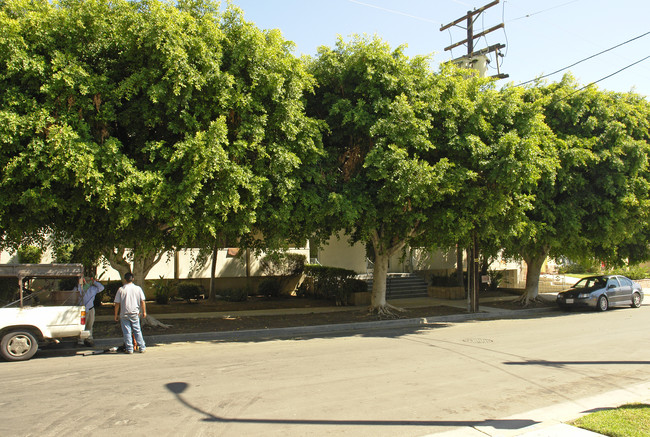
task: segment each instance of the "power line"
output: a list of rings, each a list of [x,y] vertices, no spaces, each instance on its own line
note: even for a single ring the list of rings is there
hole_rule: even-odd
[[[426,18],[410,14],[396,10],[386,8],[371,4],[356,0],[348,0],[349,2],[354,3],[359,5],[376,9],[395,14],[404,16],[418,20],[427,22],[437,24],[437,22],[433,20]]]
[[[566,67],[557,70],[551,73],[523,82],[522,82],[517,85],[523,85],[540,80],[553,75],[570,68],[583,62],[593,58],[617,48],[648,35],[650,34],[650,31],[626,41],[583,59],[576,62]],[[635,62],[635,63],[630,65],[630,66],[634,65],[639,62]],[[621,71],[629,67],[625,67],[624,69],[620,70]]]
[[[609,78],[629,68],[646,60],[650,58],[650,55],[649,55],[641,59],[618,70],[617,71],[597,80],[590,83],[557,100],[557,102],[564,100],[573,95],[593,85]]]
[[[510,22],[515,21],[526,18],[529,18],[535,15],[539,14],[555,9],[574,3],[580,0],[571,0],[573,1],[566,2],[562,4],[539,11],[528,14],[525,15],[520,17],[509,20],[507,21]]]

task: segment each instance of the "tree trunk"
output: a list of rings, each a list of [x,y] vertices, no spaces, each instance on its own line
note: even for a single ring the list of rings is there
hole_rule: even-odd
[[[461,245],[457,243],[456,250],[456,258],[457,256],[456,264],[456,278],[459,286],[464,288],[463,267],[463,251]]]
[[[385,254],[375,251],[375,256],[373,276],[373,282],[370,311],[373,312],[381,313],[385,310],[386,304],[386,287],[389,257]]]
[[[375,230],[372,234],[372,240],[374,252],[374,262],[373,285],[371,296],[371,304],[369,309],[371,313],[375,313],[381,316],[395,317],[391,310],[404,311],[403,309],[389,305],[386,301],[386,286],[389,260],[392,255],[402,249],[405,245],[405,241],[400,241],[393,245],[387,248],[383,245],[378,233]]]
[[[214,246],[212,255],[211,266],[211,271],[209,287],[209,293],[208,302],[215,302],[216,300],[215,286],[216,280],[216,273],[217,259],[219,247],[218,240],[216,240]]]
[[[126,254],[126,249],[122,247],[118,247],[105,254],[106,258],[113,269],[117,270],[120,275],[120,278],[123,280],[125,274],[131,271],[131,266],[127,259]]]
[[[547,255],[546,251],[530,256],[523,257],[527,265],[526,284],[525,292],[522,298],[523,305],[528,305],[530,301],[534,301],[538,297],[539,291],[539,281],[542,267]]]
[[[134,276],[134,281],[137,285],[144,286],[144,282],[146,277],[150,271],[155,265],[162,258],[163,252],[144,252],[137,250],[137,246],[132,252],[133,258],[133,269],[131,269],[131,265],[128,260],[127,249],[122,247],[114,249],[106,255],[107,258],[112,267],[119,272],[123,282],[126,273],[132,272]],[[150,314],[140,320],[143,326],[156,326],[166,328],[171,326],[160,322]]]
[[[151,251],[143,251],[136,246],[133,253],[133,268],[132,272],[134,276],[134,283],[144,288],[146,278],[151,270],[161,259],[163,255],[163,252]]]
[[[123,281],[125,274],[131,272],[134,276],[134,283],[142,287],[146,277],[153,267],[159,262],[163,255],[163,252],[144,252],[136,247],[129,255],[129,250],[123,247],[119,247],[106,254],[106,256],[112,268],[118,271]],[[129,258],[133,258],[133,267],[129,261]]]

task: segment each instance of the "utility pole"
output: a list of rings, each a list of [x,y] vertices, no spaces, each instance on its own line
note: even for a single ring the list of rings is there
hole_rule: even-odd
[[[474,40],[482,37],[490,33],[499,29],[504,28],[504,23],[499,24],[477,34],[474,34],[474,23],[485,10],[499,4],[500,0],[495,0],[490,3],[473,11],[468,11],[466,15],[457,19],[449,24],[441,26],[440,31],[443,31],[464,22],[466,23],[466,39],[453,44],[443,49],[447,51],[464,44],[467,44],[467,55],[452,60],[451,62],[472,68],[478,70],[480,77],[484,77],[487,69],[487,54],[493,52],[497,53],[497,60],[499,55],[499,51],[506,46],[503,44],[496,44],[477,51],[474,50]],[[479,290],[480,286],[479,263],[479,253],[478,240],[476,230],[472,230],[472,237],[471,248],[467,250],[467,259],[468,295],[467,299],[469,312],[479,312]],[[498,59],[497,61],[497,74],[489,77],[500,79],[509,77],[508,75],[500,73]]]
[[[458,25],[465,21],[466,27],[467,38],[444,48],[445,52],[465,44],[467,45],[467,55],[451,60],[456,64],[467,64],[469,68],[477,68],[483,78],[485,72],[483,69],[479,69],[478,61],[486,58],[487,53],[495,52],[499,57],[499,50],[505,48],[505,44],[495,44],[477,51],[474,50],[474,40],[482,37],[492,32],[505,27],[504,23],[499,24],[479,33],[475,34],[473,29],[474,23],[483,12],[491,7],[499,4],[500,0],[495,0],[490,3],[473,11],[468,11],[466,15],[457,19],[449,24],[441,26],[440,31],[444,31],[454,26],[462,27]],[[507,74],[502,74],[499,70],[499,64],[497,60],[497,74],[489,77],[501,79],[509,77]]]

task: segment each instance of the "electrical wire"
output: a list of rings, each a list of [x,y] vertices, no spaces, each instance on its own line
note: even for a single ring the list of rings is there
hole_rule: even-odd
[[[523,16],[509,20],[509,22],[515,21],[526,18],[529,18],[535,15],[559,8],[579,1],[580,0],[571,0],[573,1],[566,2],[562,4],[558,5],[539,11],[533,13],[527,14]]]
[[[371,4],[362,2],[357,0],[348,0],[349,2],[354,3],[359,5],[376,9],[395,14],[404,16],[418,20],[427,22],[437,24],[437,22],[433,20],[418,16],[402,12],[397,10],[391,9],[386,8]]]
[[[650,31],[643,34],[633,38],[588,57],[580,60],[566,67],[557,70],[553,72],[518,84],[519,86],[523,85],[540,80],[553,75],[570,68],[583,62],[593,58],[617,48],[636,40],[641,38],[650,34]],[[630,65],[634,65],[640,61]],[[629,67],[625,67],[624,69]]]
[[[627,69],[648,59],[650,59],[650,55],[649,55],[641,59],[618,70],[617,71],[599,79],[588,84],[578,89],[556,101],[557,102],[564,100],[577,93],[593,85],[609,78]]]

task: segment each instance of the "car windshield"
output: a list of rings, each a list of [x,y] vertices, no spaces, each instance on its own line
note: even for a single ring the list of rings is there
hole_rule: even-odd
[[[573,287],[578,289],[599,288],[604,288],[606,284],[606,280],[602,277],[587,277],[589,278],[584,278],[577,282]]]

